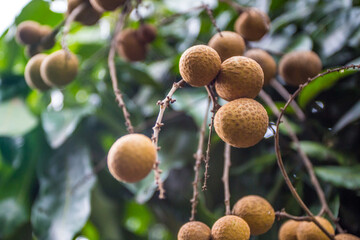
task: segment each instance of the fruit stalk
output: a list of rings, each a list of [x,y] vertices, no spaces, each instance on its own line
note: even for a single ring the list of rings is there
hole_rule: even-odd
[[[224,184],[224,195],[225,213],[226,215],[230,215],[231,214],[230,201],[230,197],[229,178],[229,171],[231,164],[231,146],[227,143],[225,143],[224,152],[224,166],[222,180]]]
[[[216,21],[213,15],[213,13],[209,6],[206,4],[203,5],[203,6],[206,11],[206,12],[209,17],[211,21],[213,26],[214,26],[216,30],[222,38],[222,36],[221,29],[217,26]]]
[[[244,7],[236,3],[231,0],[219,0],[219,2],[223,2],[227,4],[232,7],[240,14],[245,11],[246,11],[246,7]]]

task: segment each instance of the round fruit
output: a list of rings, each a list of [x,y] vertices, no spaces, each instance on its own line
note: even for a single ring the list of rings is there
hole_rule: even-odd
[[[280,228],[278,235],[278,240],[298,240],[297,237],[296,232],[297,234],[297,229],[299,225],[302,222],[291,220],[289,220],[282,224],[282,225]]]
[[[215,130],[221,139],[232,146],[240,148],[246,148],[257,144],[264,136],[267,130],[269,118],[266,111],[262,105],[253,99],[245,98],[242,98],[229,102],[220,108],[215,115],[214,124]]]
[[[248,223],[250,230],[251,235],[259,235],[264,233],[268,231],[272,226],[274,222],[275,218],[275,214],[274,210],[270,204],[267,200],[259,196],[254,195],[250,195],[242,198],[234,205],[233,210],[233,214],[238,216],[244,219]]]
[[[267,14],[259,10],[254,8],[250,8],[249,10],[242,13],[238,18],[235,23],[234,27],[235,31],[241,35],[244,39],[251,41],[257,41],[261,39],[269,30],[270,26],[270,20]]]
[[[139,181],[146,177],[152,169],[154,164],[156,160],[156,150],[151,140],[147,136],[140,134],[128,134],[118,139],[112,146],[109,151],[108,156],[108,167],[110,172],[118,181],[134,183]]]
[[[245,54],[245,56],[250,58],[256,61],[261,67],[263,71],[264,75],[264,85],[265,85],[269,84],[271,80],[275,77],[276,73],[277,67],[276,63],[273,57],[265,51],[260,49],[250,49],[252,50],[248,50]]]
[[[233,56],[239,56],[244,54],[245,48],[245,43],[242,37],[238,34],[234,32],[228,31],[222,31],[220,36],[220,33],[215,34],[210,40],[208,44],[211,47],[216,50],[220,57],[222,62],[229,58]]]
[[[360,240],[360,238],[354,235],[345,233],[341,233],[343,234],[339,234],[335,236],[335,240]]]
[[[99,12],[110,11],[112,11],[121,6],[125,3],[125,0],[90,0],[90,2],[93,8]]]
[[[81,4],[84,3],[86,3],[87,4],[85,8],[76,16],[75,20],[83,24],[84,25],[94,25],[100,19],[101,15],[101,13],[95,10],[90,4],[89,0],[68,0],[68,6],[67,15],[71,14],[72,11]]]
[[[21,23],[20,23],[17,28],[16,37],[17,41],[22,44],[35,44],[40,42],[42,36],[41,31],[41,26],[39,23],[32,21],[25,21]]]
[[[77,56],[73,54],[64,50],[59,50],[46,57],[41,65],[40,71],[41,73],[41,77],[44,79],[45,83],[51,86],[63,86],[68,84],[74,80],[77,74],[78,68],[78,61]]]
[[[43,48],[44,49],[52,49],[55,44],[55,36],[52,36],[52,28],[49,26],[43,25],[45,26],[41,26],[41,33],[42,37],[41,41],[41,45]]]
[[[48,56],[45,54],[38,54],[34,56],[33,56],[28,62],[25,68],[25,75],[24,73],[25,80],[29,87],[33,89],[37,89],[41,91],[43,91],[49,89],[50,87],[45,83],[40,74],[40,68],[42,61]]]
[[[259,64],[255,61],[249,58],[241,56],[236,56],[228,59],[224,61],[221,65],[221,69],[215,83],[215,87],[217,92],[220,97],[228,101],[234,100],[240,98],[255,98],[258,94],[263,86],[264,78],[264,74]]]
[[[279,72],[280,74],[287,84],[294,86],[298,86],[306,82],[310,78],[316,76],[320,72],[322,68],[322,64],[320,58],[315,52],[311,51],[296,51],[289,53],[285,54],[280,61],[279,66]]]
[[[210,84],[216,77],[220,70],[221,66],[221,60],[217,52],[212,48],[208,46],[204,45],[196,45],[186,50],[182,55],[180,59],[179,66],[180,73],[182,77],[186,82],[192,86],[197,87],[204,86]]]
[[[203,223],[198,221],[193,221],[185,224],[181,227],[178,233],[177,238],[179,240],[210,240],[211,238],[211,231],[209,227]]]
[[[155,26],[148,24],[142,24],[137,31],[137,36],[140,41],[144,43],[149,43],[153,42],[156,38],[157,34],[157,30]]]
[[[248,224],[241,218],[236,216],[228,215],[217,220],[212,227],[211,231],[212,239],[213,240],[248,240],[250,237],[250,230]]]
[[[298,227],[297,234],[297,236],[298,240],[327,240],[329,239],[315,223],[311,222],[301,222]],[[316,216],[318,217],[315,217],[320,224],[331,234],[334,234],[335,232],[332,226],[329,221],[324,218],[320,217]]]
[[[126,29],[122,31],[116,36],[116,41],[118,54],[128,61],[141,61],[145,59],[146,57],[147,49],[146,45],[139,41],[137,37],[136,30],[134,29]]]

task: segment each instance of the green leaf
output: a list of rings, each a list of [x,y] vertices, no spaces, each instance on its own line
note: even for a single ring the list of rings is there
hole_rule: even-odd
[[[37,118],[31,114],[27,107],[22,100],[18,98],[13,99],[2,103],[0,103],[0,136],[21,136],[27,133],[35,127],[37,126],[38,122]]]
[[[324,181],[328,182],[335,186],[340,187],[346,188],[352,190],[359,190],[360,188],[360,175],[359,173],[360,169],[360,165],[356,165],[354,166],[332,166],[316,167],[314,168],[315,172],[318,176],[318,177]]]
[[[154,220],[154,216],[153,216],[151,211],[150,210],[146,205],[142,205],[135,202],[128,202],[125,206],[125,217],[124,215],[125,223],[125,227],[130,231],[136,234],[136,235],[140,235],[143,236],[147,234],[150,227],[153,224]]]
[[[268,167],[272,165],[276,162],[276,157],[275,153],[268,153],[256,157],[248,161],[244,164],[238,167],[230,169],[230,175],[233,176],[239,176],[246,172],[251,171],[255,173],[259,173],[264,170],[263,169]]]
[[[343,115],[339,121],[337,122],[333,128],[333,132],[335,133],[339,131],[349,124],[359,119],[360,117],[360,101],[358,101],[347,113]]]
[[[11,197],[0,201],[0,238],[12,233],[13,231],[28,219],[28,215],[27,210],[23,204],[18,201],[13,197]]]
[[[309,35],[303,34],[299,34],[287,49],[287,52],[293,51],[304,50],[310,50],[313,48],[313,44],[312,40]]]
[[[41,163],[38,175],[40,187],[39,194],[33,206],[31,218],[34,233],[39,239],[50,240],[71,240],[76,233],[80,231],[85,224],[90,214],[90,193],[95,180],[93,175],[88,175],[92,173],[90,162],[90,154],[87,148],[78,140],[72,139],[59,149],[56,152],[50,159],[47,159]]]

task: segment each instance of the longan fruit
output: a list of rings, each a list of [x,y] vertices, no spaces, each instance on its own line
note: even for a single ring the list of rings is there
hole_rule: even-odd
[[[136,31],[137,30],[128,28],[118,33],[116,37],[116,46],[118,54],[124,58],[125,60],[133,62],[136,61],[140,61],[145,60],[147,52],[147,48],[145,44],[144,44],[138,40]]]
[[[257,62],[252,59],[246,57],[240,56],[235,56],[226,60],[221,64],[221,68],[220,72],[217,77],[215,84],[216,91],[220,97],[228,101],[231,101],[240,98],[255,98],[260,91],[263,85],[264,79],[264,75],[263,71],[261,67]]]
[[[149,43],[153,42],[156,38],[157,34],[157,30],[155,26],[148,24],[142,24],[137,31],[137,36],[140,41],[144,43]]]
[[[17,42],[21,44],[28,45],[39,43],[41,41],[42,33],[41,25],[39,23],[32,21],[25,21],[23,22],[22,22],[17,26],[16,37]]]
[[[250,9],[242,13],[238,18],[235,23],[234,27],[235,31],[239,34],[245,39],[249,41],[257,41],[261,39],[269,30],[270,26],[270,20],[267,14],[255,8],[250,8]]]
[[[298,86],[306,82],[310,78],[316,76],[321,71],[322,67],[322,63],[320,58],[315,52],[311,51],[295,51],[285,54],[281,59],[279,65],[279,72],[282,77],[287,84],[294,86]]]
[[[77,57],[73,53],[67,52],[64,50],[59,50],[54,52],[46,57],[43,61],[40,68],[41,76],[47,85],[54,86],[64,86],[68,84],[74,80],[77,74],[78,70],[78,61]]]
[[[90,2],[93,8],[99,12],[112,11],[123,5],[125,2],[125,0],[90,0]]]
[[[68,0],[68,6],[67,15],[71,14],[72,11],[78,6],[83,3],[85,3],[87,4],[84,10],[80,12],[75,19],[77,21],[84,25],[88,25],[88,26],[96,24],[99,19],[100,19],[101,15],[101,13],[95,10],[91,5],[89,1],[90,0]]]
[[[340,233],[342,234],[338,234],[335,236],[335,240],[360,240],[360,238],[354,235],[346,233]]]
[[[149,173],[151,171],[156,160],[156,150],[151,140],[147,136],[140,134],[128,134],[118,139],[112,146],[109,151],[108,156],[108,166],[109,170],[113,177],[122,182],[127,182],[132,183],[137,182],[145,178]]]
[[[261,67],[263,71],[264,75],[264,85],[268,85],[273,78],[275,77],[277,69],[277,66],[275,61],[273,57],[265,51],[261,49],[251,49],[247,51],[246,51],[244,56],[248,57],[256,61]]]
[[[210,240],[211,238],[211,231],[209,227],[203,223],[198,221],[192,221],[183,225],[180,229],[178,233],[177,238],[179,240]]]
[[[301,222],[299,221],[289,220],[282,224],[282,225],[280,228],[278,235],[278,240],[298,240],[297,237],[297,231],[298,227]]]
[[[237,216],[229,215],[227,215],[217,220],[212,227],[211,231],[212,239],[213,240],[248,240],[250,237],[250,230],[248,225],[246,221],[245,221],[241,218]]]
[[[251,235],[259,235],[267,232],[272,226],[274,222],[275,218],[275,213],[273,208],[267,200],[259,196],[254,195],[250,195],[244,197],[237,201],[233,208],[233,214],[238,216],[244,219],[248,223],[250,230]]]
[[[35,89],[42,91],[47,90],[51,87],[45,83],[40,74],[40,68],[41,64],[43,61],[47,56],[46,54],[38,54],[34,56],[28,61],[28,62],[25,68],[25,72],[24,74],[25,80],[27,84],[30,88]]]
[[[212,48],[208,46],[204,45],[196,45],[186,50],[182,55],[180,59],[179,66],[180,73],[185,82],[192,86],[197,87],[204,86],[209,84],[215,79],[219,72],[221,67],[221,61],[220,57],[216,51]]]
[[[42,37],[41,41],[41,45],[43,49],[47,50],[53,48],[53,47],[55,44],[55,36],[51,36],[52,31],[53,31],[51,27],[46,25],[42,25],[41,28],[41,37]]]
[[[220,35],[220,33],[215,34],[210,40],[208,44],[211,47],[216,50],[220,57],[222,62],[231,57],[243,55],[245,50],[245,43],[242,37],[238,34],[234,32],[228,31],[222,31]]]
[[[253,99],[245,98],[241,98],[236,100],[229,102],[220,108],[215,115],[214,123],[215,131],[222,140],[234,147],[243,148],[251,147],[256,144],[261,140],[262,140],[267,130],[269,118],[266,111],[262,105]]]
[[[326,235],[315,223],[311,222],[304,221],[299,224],[297,232],[297,239],[300,240],[327,240],[329,239]],[[322,217],[315,216],[316,220],[331,234],[334,234],[335,232],[332,226],[328,220]]]

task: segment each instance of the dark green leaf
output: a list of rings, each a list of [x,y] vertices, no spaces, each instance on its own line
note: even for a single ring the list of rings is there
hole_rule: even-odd
[[[335,133],[339,131],[352,122],[358,120],[360,117],[360,101],[358,101],[348,112],[344,114],[338,122],[337,122],[333,128],[333,132]]]
[[[352,190],[359,190],[360,188],[360,175],[359,173],[360,169],[360,165],[356,165],[354,166],[332,166],[316,167],[314,168],[315,172],[318,176],[318,177],[324,181],[328,182],[335,186],[340,187],[346,188]]]

